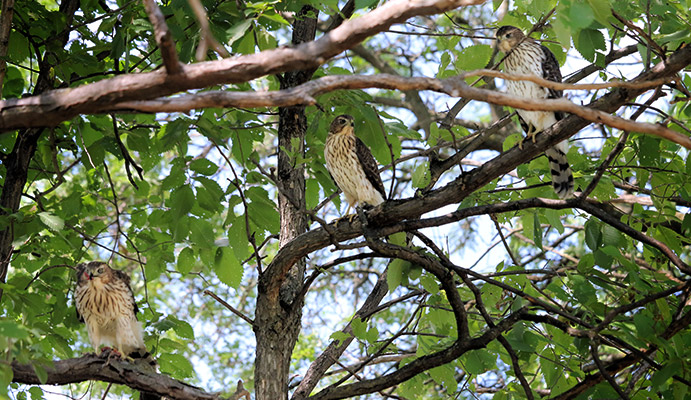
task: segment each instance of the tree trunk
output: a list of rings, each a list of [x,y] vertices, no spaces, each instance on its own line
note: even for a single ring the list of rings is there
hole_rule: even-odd
[[[44,128],[21,130],[17,133],[17,138],[13,150],[2,162],[5,169],[0,198],[0,216],[4,216],[18,211],[24,187],[27,181],[29,166],[36,150],[38,141],[44,130]],[[13,224],[11,221],[6,228],[0,232],[0,283],[5,283],[13,249],[12,244],[14,240]],[[46,52],[39,64],[39,73],[34,90],[33,96],[54,88],[54,79],[50,73],[53,66],[49,60]],[[62,0],[58,11],[63,12],[65,19],[65,26],[69,27],[75,13],[79,6],[79,0]],[[69,31],[66,30],[55,38],[63,48],[69,38]],[[0,288],[0,303],[2,299],[3,292]],[[8,18],[7,22],[12,22]],[[50,53],[53,57],[55,53]]]
[[[300,295],[305,269],[305,262],[303,258],[291,268],[287,275],[280,276],[274,269],[268,268],[260,277],[254,328],[257,345],[255,365],[255,395],[258,400],[288,399],[288,380],[291,356],[301,328],[302,307],[305,300]],[[295,161],[281,149],[287,149],[291,152],[304,155],[304,142],[307,123],[303,106],[279,108],[279,117],[278,142],[279,146],[277,184],[279,188],[279,210],[281,227],[279,241],[281,247],[308,229],[307,217],[305,213],[305,186],[304,169],[302,165],[295,166]],[[295,22],[292,43],[297,44],[314,40],[316,31],[316,18],[318,11],[310,6],[304,6],[298,14]],[[314,71],[296,71],[287,73],[279,78],[282,89],[296,86],[309,80]]]

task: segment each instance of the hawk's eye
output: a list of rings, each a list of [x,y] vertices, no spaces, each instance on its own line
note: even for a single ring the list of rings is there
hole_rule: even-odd
[[[341,118],[340,121],[341,124],[346,124],[347,122],[345,118]]]
[[[511,37],[512,34],[511,33],[507,33],[505,36],[507,39]]]
[[[104,268],[102,267],[100,268],[98,268],[97,272],[100,274],[104,272]]]

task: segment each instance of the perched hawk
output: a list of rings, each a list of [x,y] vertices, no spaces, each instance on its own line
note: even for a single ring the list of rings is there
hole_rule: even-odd
[[[378,171],[378,166],[372,154],[365,144],[354,134],[354,120],[352,116],[343,114],[336,117],[331,123],[324,151],[327,169],[330,173],[336,184],[343,192],[349,205],[346,214],[357,204],[361,205],[368,204],[374,206],[378,205],[386,200],[386,194],[384,186]]]
[[[147,350],[142,335],[142,327],[136,317],[137,308],[130,284],[130,277],[122,271],[112,269],[106,263],[94,261],[77,265],[77,282],[75,292],[75,302],[78,319],[86,324],[90,341],[98,355],[102,345],[113,347],[124,357],[144,360],[146,370],[154,370],[157,365]],[[162,398],[154,393],[141,392],[140,400],[157,400]]]
[[[86,323],[89,339],[97,354],[102,345],[113,347],[125,356],[129,356],[133,353],[139,357],[144,357],[147,352],[142,336],[142,327],[136,317],[137,308],[130,285],[130,277],[122,271],[112,269],[106,263],[95,261],[77,265],[77,285],[75,291],[75,302],[78,316],[81,321]]]
[[[497,30],[496,35],[499,49],[508,55],[504,61],[504,71],[513,74],[532,74],[556,82],[561,82],[562,78],[558,62],[552,52],[532,39],[526,37],[520,29],[512,26],[502,26]],[[559,198],[567,198],[573,194],[574,186],[573,176],[566,155],[568,149],[566,140],[549,149],[544,152],[549,160],[552,177],[552,184]],[[535,134],[549,127],[565,117],[562,112],[544,111],[530,111],[517,109],[520,123],[527,136],[533,140]],[[547,99],[562,98],[562,91],[544,88],[532,82],[506,80],[507,89],[510,94],[537,99]]]

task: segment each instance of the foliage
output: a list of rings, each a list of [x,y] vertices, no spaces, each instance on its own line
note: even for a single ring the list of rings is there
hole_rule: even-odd
[[[514,173],[493,180],[451,206],[434,210],[441,222],[421,230],[408,229],[412,244],[390,234],[388,241],[408,250],[408,256],[385,254],[365,238],[329,243],[308,255],[302,332],[293,352],[291,370],[298,382],[330,342],[352,343],[313,393],[333,384],[336,390],[366,379],[391,379],[383,389],[363,393],[363,398],[471,398],[486,395],[496,399],[550,397],[571,393],[586,398],[684,398],[689,389],[689,237],[691,233],[691,160],[688,149],[654,136],[592,125],[572,138],[568,156],[580,191],[594,185],[588,199],[616,222],[606,221],[574,203],[540,204],[502,211],[501,205],[535,197],[553,198],[546,157],[526,158]],[[0,212],[0,229],[11,233],[13,250],[0,301],[0,397],[41,399],[44,388],[14,383],[10,361],[32,364],[44,382],[52,360],[71,358],[91,350],[84,328],[72,310],[73,264],[97,258],[131,274],[146,338],[165,375],[227,394],[240,377],[251,392],[255,387],[253,365],[257,347],[252,328],[238,313],[254,319],[261,276],[278,252],[282,224],[278,196],[286,182],[275,170],[279,150],[288,154],[293,167],[305,167],[304,197],[311,232],[340,216],[344,208],[336,188],[325,168],[323,149],[330,120],[343,112],[355,116],[357,135],[371,148],[393,199],[423,198],[518,142],[516,121],[503,127],[455,166],[433,175],[440,162],[461,151],[472,134],[485,132],[511,110],[479,101],[467,104],[451,130],[437,124],[457,99],[427,92],[386,90],[340,90],[319,95],[318,106],[307,106],[304,151],[278,146],[279,118],[276,108],[204,108],[185,113],[125,113],[81,115],[39,132],[19,207]],[[326,62],[313,77],[379,73],[446,78],[499,61],[490,38],[496,26],[508,24],[530,31],[555,53],[565,72],[575,72],[590,62],[603,69],[592,80],[632,79],[691,41],[689,2],[599,0],[581,1],[519,0],[508,5],[498,1],[407,21]],[[4,100],[39,94],[43,78],[55,88],[71,88],[118,76],[157,70],[163,63],[145,7],[138,2],[82,1],[73,16],[54,3],[16,0],[2,94]],[[311,4],[323,22],[345,5],[341,2],[204,1],[212,36],[234,55],[252,54],[288,44],[298,11]],[[688,137],[691,115],[689,74],[683,71],[672,86],[661,86],[620,109],[617,114],[665,124]],[[188,1],[172,0],[161,5],[181,63],[192,64],[203,34]],[[414,364],[466,340],[477,339],[504,322],[502,333],[429,368]],[[13,174],[5,160],[27,129],[0,133],[0,179],[5,189]],[[280,77],[269,75],[253,81],[202,89],[247,92],[279,89]],[[378,310],[362,315],[358,311],[384,273],[388,293]],[[88,389],[99,396],[107,385],[80,383],[61,387],[62,392],[80,398]],[[638,47],[622,66],[605,59],[608,53],[634,43]],[[587,103],[614,89],[567,93],[571,101]],[[356,17],[383,5],[370,1],[354,1]],[[488,206],[487,210],[466,218],[443,220],[446,215]],[[455,295],[466,313],[468,337],[462,335]],[[418,369],[400,383],[391,376],[411,365]],[[469,83],[496,90],[494,81],[468,78]],[[128,398],[132,389],[117,385],[110,392]],[[212,293],[236,308],[233,312],[212,298]],[[688,265],[685,270],[669,258],[670,252]],[[209,49],[204,59],[221,58]],[[451,276],[435,273],[437,265]]]

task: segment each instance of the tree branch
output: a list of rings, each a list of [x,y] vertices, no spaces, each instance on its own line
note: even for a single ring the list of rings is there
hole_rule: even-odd
[[[110,359],[98,356],[92,353],[77,358],[55,361],[52,367],[44,368],[47,375],[46,381],[42,382],[36,374],[34,365],[12,362],[13,382],[24,384],[39,384],[62,385],[92,380],[122,384],[139,391],[158,394],[173,400],[218,400],[222,399],[219,394],[206,392],[199,388],[171,378],[166,375],[140,370],[137,365],[111,358]],[[247,395],[240,382],[238,386],[238,391],[226,399],[236,400]]]
[[[156,43],[160,49],[166,72],[171,75],[182,74],[184,71],[179,61],[175,46],[170,32],[165,21],[165,17],[154,0],[143,0],[144,5],[148,16],[153,26]]]
[[[116,103],[136,100],[153,99],[186,90],[203,88],[218,84],[247,82],[259,77],[294,70],[307,70],[317,68],[332,57],[360,43],[367,38],[388,29],[391,25],[404,21],[413,16],[436,14],[459,7],[482,3],[486,0],[393,0],[360,17],[345,22],[335,29],[317,40],[291,47],[282,47],[253,54],[183,66],[183,73],[170,75],[163,71],[123,75],[74,88],[51,91],[39,96],[0,101],[0,131],[36,126],[53,126],[81,114],[89,113]]]
[[[589,107],[580,106],[565,98],[555,99],[533,99],[485,89],[474,88],[467,85],[459,76],[442,80],[431,78],[407,77],[385,74],[370,76],[329,76],[320,78],[290,89],[270,92],[243,92],[211,91],[156,100],[124,102],[115,105],[105,111],[172,112],[185,112],[193,109],[227,107],[282,107],[299,104],[316,104],[316,96],[328,92],[341,89],[379,88],[405,91],[430,90],[447,94],[454,97],[476,100],[532,111],[564,111],[578,116],[590,122],[599,123],[622,130],[642,133],[658,136],[691,149],[691,138],[659,124],[636,122]],[[637,90],[644,90],[668,81],[665,77],[654,81],[614,82],[596,86],[624,87]],[[545,81],[540,78],[524,75],[510,77],[516,80]],[[573,85],[559,84],[559,86],[581,86]]]

